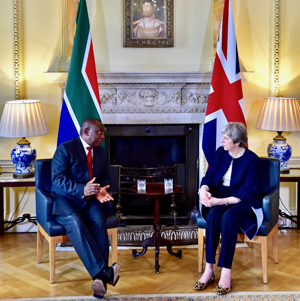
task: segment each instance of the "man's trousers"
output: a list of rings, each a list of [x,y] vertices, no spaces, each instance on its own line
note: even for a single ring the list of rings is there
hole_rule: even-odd
[[[107,218],[106,213],[106,204],[102,204],[95,198],[91,198],[80,212],[75,212],[68,216],[55,216],[55,218],[66,230],[67,234],[77,253],[92,278],[95,278],[102,270],[108,266],[109,248],[109,244],[106,225]]]

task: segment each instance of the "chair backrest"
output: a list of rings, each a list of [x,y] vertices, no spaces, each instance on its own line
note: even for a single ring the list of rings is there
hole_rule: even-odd
[[[264,198],[263,202],[264,222],[262,226],[259,231],[265,235],[270,231],[276,223],[278,219],[279,205],[279,196],[280,174],[280,160],[275,158],[270,158],[264,157],[260,159],[260,185],[264,195],[271,191],[275,194],[275,198],[270,199]],[[206,223],[201,214],[197,219],[197,224],[199,228],[206,228]]]
[[[40,159],[35,161],[35,185],[37,190],[41,189],[47,191],[50,195],[52,183],[51,172],[51,167],[52,159]],[[45,204],[45,208],[44,210],[46,213],[47,217],[47,221],[52,220],[52,205],[53,203],[48,200]],[[107,205],[108,215],[112,215],[113,213],[113,202],[108,202]]]
[[[262,191],[265,193],[272,189],[273,188],[279,189],[280,181],[280,160],[275,158],[260,158],[260,182]]]
[[[257,235],[262,236],[267,236],[276,224],[278,222],[279,204],[279,196],[280,174],[280,160],[275,158],[260,158],[260,184],[265,196],[263,197],[262,207],[264,215],[264,219],[262,224],[257,234]]]
[[[40,159],[35,161],[35,176],[36,188],[42,188],[49,192],[51,191],[51,187],[52,183],[51,178],[51,165],[52,159]]]

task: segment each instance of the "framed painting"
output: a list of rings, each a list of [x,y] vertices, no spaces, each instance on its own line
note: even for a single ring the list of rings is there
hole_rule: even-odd
[[[173,0],[123,0],[124,14],[124,40],[123,47],[173,47]]]

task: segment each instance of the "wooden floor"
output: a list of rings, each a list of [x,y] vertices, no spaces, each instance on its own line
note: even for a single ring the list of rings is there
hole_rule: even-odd
[[[25,233],[23,234],[6,234],[0,238],[0,298],[36,297],[89,295],[93,293],[91,287],[92,281],[75,252],[57,252],[56,273],[56,282],[50,285],[49,276],[48,247],[45,241],[42,264],[36,264],[36,233]],[[181,292],[194,292],[193,285],[200,276],[197,271],[197,248],[189,249],[182,248],[183,254],[182,259],[169,255],[164,248],[160,253],[160,273],[156,275],[154,267],[154,250],[150,249],[142,257],[135,259],[131,256],[131,250],[119,250],[118,254],[121,267],[120,280],[116,287],[109,286],[107,295],[120,294],[160,293]],[[249,248],[237,248],[233,265],[233,286],[232,291],[266,291],[299,290],[300,268],[300,231],[293,229],[279,230],[279,264],[273,264],[271,241],[269,241],[268,272],[268,284],[263,284],[261,267],[260,246],[254,245]],[[206,292],[213,292],[217,283],[217,282],[207,288]],[[217,280],[220,274],[220,268],[216,268]]]

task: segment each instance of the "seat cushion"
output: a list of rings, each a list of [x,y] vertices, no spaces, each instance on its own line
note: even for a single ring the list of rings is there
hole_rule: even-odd
[[[271,222],[264,221],[263,222],[256,235],[259,236],[267,236],[273,228],[275,226],[270,223]]]
[[[66,231],[65,230],[57,221],[53,220],[48,222],[39,225],[41,225],[41,226],[47,233],[50,237],[65,235],[66,235]],[[116,228],[118,225],[118,221],[116,217],[112,215],[108,217],[107,222],[107,229],[114,228]]]
[[[270,225],[272,224],[266,221],[263,221],[263,222],[256,235],[259,236],[267,236],[273,228],[274,226]],[[201,229],[205,229],[206,227],[206,222],[203,218],[202,216],[198,216],[196,220],[197,220],[197,227]],[[239,233],[243,233],[242,230],[239,230]]]
[[[118,225],[118,220],[114,215],[110,215],[107,219],[107,224],[106,222],[107,228],[107,229],[114,228],[116,228]]]
[[[43,224],[41,224],[42,227],[47,233],[50,237],[65,235],[66,235],[66,231],[65,230],[59,223],[54,220],[47,222]]]

